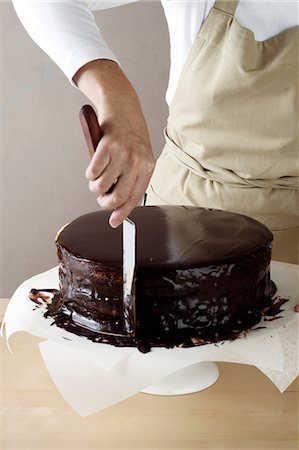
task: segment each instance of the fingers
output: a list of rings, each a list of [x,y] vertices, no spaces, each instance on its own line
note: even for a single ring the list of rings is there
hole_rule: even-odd
[[[134,189],[136,181],[137,175],[128,173],[128,174],[119,176],[113,190],[110,194],[103,195],[98,197],[97,200],[99,204],[102,208],[109,209],[114,209],[119,207],[125,203],[130,197]]]
[[[109,222],[112,227],[116,228],[126,219],[133,209],[137,206],[147,187],[150,177],[148,175],[144,177],[138,177],[135,179],[132,177],[120,177],[115,186],[112,193],[97,197],[97,200],[100,206],[105,209],[113,209]]]
[[[96,180],[102,173],[109,164],[111,160],[111,156],[108,150],[108,149],[105,145],[105,138],[103,138],[96,150],[86,170],[85,174],[86,178],[90,180],[91,181]]]
[[[89,181],[89,187],[90,191],[96,194],[100,198],[108,192],[112,185],[116,183],[120,175],[121,170],[120,167],[110,164],[106,168],[96,180]],[[104,205],[100,205],[109,209],[109,204],[108,206]]]
[[[117,148],[117,152],[112,144],[107,152],[101,141],[93,158],[92,163],[86,171],[91,178],[89,182],[89,188],[97,197],[97,201],[102,208],[114,210],[110,219],[110,225],[115,228],[118,227],[138,203],[146,190],[154,168],[155,162],[153,157],[139,150],[142,146],[135,150],[135,151]],[[113,185],[113,191],[109,190]]]
[[[141,111],[137,107],[137,111],[120,111],[117,115],[117,120],[113,115],[108,119],[103,121],[101,126],[103,135],[88,167],[86,170],[86,176],[89,180],[89,188],[97,197],[97,201],[102,208],[114,210],[110,218],[110,225],[115,228],[119,226],[137,204],[144,193],[146,189],[155,166],[155,160],[152,151],[147,128]]]
[[[142,178],[144,177],[138,177],[135,182],[133,189],[129,195],[130,196],[126,196],[126,201],[116,208],[112,213],[109,220],[110,227],[116,228],[128,217],[131,212],[137,205],[144,193],[147,187],[150,177]],[[113,196],[113,193],[109,195]]]

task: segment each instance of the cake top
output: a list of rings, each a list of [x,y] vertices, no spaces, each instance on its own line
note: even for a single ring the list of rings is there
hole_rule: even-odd
[[[261,223],[244,215],[218,210],[187,206],[165,206],[156,206],[136,207],[130,215],[130,219],[136,223],[136,245],[137,267],[189,267],[206,264],[211,264],[238,258],[262,247],[271,245],[273,237],[271,232]],[[81,216],[70,223],[59,232],[56,243],[78,257],[103,263],[105,265],[122,265],[122,228],[112,229],[108,221],[111,212],[102,210]]]

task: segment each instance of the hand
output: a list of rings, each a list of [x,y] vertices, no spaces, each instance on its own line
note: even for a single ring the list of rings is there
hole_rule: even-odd
[[[299,313],[299,304],[297,304],[294,308],[295,312]]]
[[[99,122],[103,135],[92,159],[86,171],[86,176],[89,181],[89,189],[97,195],[97,201],[102,208],[113,210],[109,222],[112,227],[118,227],[138,203],[142,197],[147,187],[155,166],[155,162],[152,152],[148,131],[138,98],[133,88],[116,63],[106,60],[98,60],[88,64],[78,71],[74,79],[78,86],[97,107]],[[109,190],[114,183],[113,191],[109,193]]]
[[[123,112],[114,118],[100,124],[103,136],[89,165],[86,171],[86,176],[89,180],[89,189],[96,194],[99,205],[105,209],[113,209],[109,222],[112,227],[118,227],[137,204],[142,197],[148,185],[154,166],[154,159],[152,155],[146,127],[131,115]],[[114,185],[113,191],[109,193],[110,188]]]

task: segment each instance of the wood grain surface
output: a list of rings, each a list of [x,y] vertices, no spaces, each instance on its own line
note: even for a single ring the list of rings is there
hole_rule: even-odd
[[[220,378],[214,386],[196,394],[174,397],[162,397],[140,394],[91,416],[82,418],[72,411],[57,391],[45,368],[37,346],[39,339],[24,333],[19,333],[11,339],[14,356],[9,353],[4,339],[1,339],[0,361],[1,365],[1,450],[55,450],[61,449],[84,450],[112,449],[117,450],[149,449],[248,450],[278,450],[298,449],[299,413],[298,415],[299,384],[297,379],[282,395],[276,388],[258,369],[250,366],[223,363],[219,364]],[[7,303],[7,299],[0,299],[1,319]]]

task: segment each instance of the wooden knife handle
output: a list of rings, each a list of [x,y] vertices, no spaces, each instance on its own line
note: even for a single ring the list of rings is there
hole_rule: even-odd
[[[97,116],[92,106],[88,105],[84,105],[81,109],[79,113],[79,117],[83,132],[87,145],[88,150],[91,158],[92,158],[100,140],[102,137],[102,131],[98,122]],[[115,182],[109,189],[105,194],[111,194],[114,188]]]
[[[79,115],[80,121],[85,139],[86,141],[88,150],[91,157],[92,157],[102,136],[102,132],[100,126],[98,122],[97,116],[92,106],[88,105],[84,105],[81,109]]]

